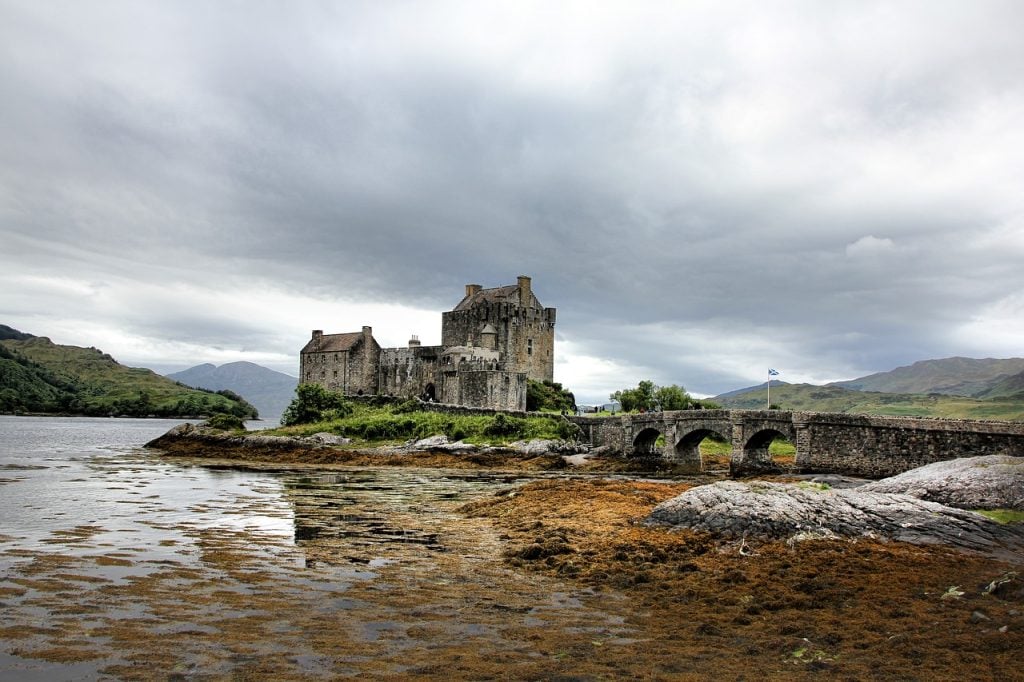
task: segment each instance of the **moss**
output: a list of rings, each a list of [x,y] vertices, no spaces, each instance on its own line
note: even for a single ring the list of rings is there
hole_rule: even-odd
[[[996,509],[992,510],[974,510],[979,513],[1001,524],[1020,523],[1024,523],[1024,511],[1005,509]]]

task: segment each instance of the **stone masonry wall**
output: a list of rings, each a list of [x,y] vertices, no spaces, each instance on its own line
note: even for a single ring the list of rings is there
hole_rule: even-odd
[[[796,446],[796,469],[808,472],[832,472],[874,478],[886,477],[936,461],[993,454],[1024,456],[1024,423],[971,420],[953,420],[816,413],[793,413],[770,411],[721,411],[657,413],[607,418],[573,418],[593,446],[606,446],[626,456],[634,454],[634,438],[646,429],[656,429],[666,437],[666,444],[659,454],[670,459],[683,454],[701,432],[732,433],[733,455],[731,469],[734,474],[744,474],[774,467],[767,449],[772,436],[782,433]],[[677,449],[679,442],[688,447]]]
[[[527,373],[529,378],[540,381],[553,380],[555,308],[540,310],[522,307],[511,303],[485,303],[466,310],[446,312],[442,314],[442,346],[479,346],[483,344],[481,332],[488,323],[496,329],[496,346],[513,370]]]
[[[874,478],[886,477],[933,462],[971,456],[998,454],[1024,456],[1024,424],[1012,422],[885,417],[813,413],[795,413],[793,418],[796,429],[797,466],[806,471],[837,471]]]
[[[438,380],[437,374],[439,359],[442,348],[438,346],[417,346],[405,348],[393,348],[383,349],[380,356],[378,375],[378,394],[407,397],[420,397],[430,384],[434,384],[436,392]]]

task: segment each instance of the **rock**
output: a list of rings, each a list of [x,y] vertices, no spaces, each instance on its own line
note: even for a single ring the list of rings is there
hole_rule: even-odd
[[[875,492],[900,493],[962,509],[1007,509],[1024,510],[1024,458],[1005,455],[992,455],[972,458],[962,458],[934,463],[865,485],[861,489]]]
[[[724,537],[788,538],[808,533],[844,537],[863,537],[882,538],[919,544],[944,544],[981,552],[1017,557],[1024,556],[1024,527],[999,524],[977,513],[953,508],[901,494],[866,491],[864,487],[849,489],[835,489],[808,483],[787,484],[758,481],[747,482],[725,481],[694,488],[657,506],[646,519],[647,524],[679,526],[706,531]]]
[[[991,620],[987,615],[980,611],[976,610],[977,611],[973,611],[970,618],[971,622],[976,623],[983,622]]]
[[[507,447],[520,454],[534,456],[550,454],[574,454],[583,450],[584,448],[578,444],[560,440],[533,439],[529,441],[517,441],[512,443]]]
[[[214,455],[235,456],[246,454],[266,455],[318,449],[325,446],[304,439],[282,436],[270,436],[257,433],[242,435],[238,435],[189,423],[184,423],[174,426],[165,434],[145,444],[146,448],[158,448],[170,454],[204,456]]]
[[[418,440],[408,444],[408,448],[412,450],[418,450],[422,451],[442,448],[449,445],[449,440],[447,436],[443,435],[438,435]]]
[[[351,439],[343,437],[338,435],[325,432],[319,432],[304,439],[306,441],[323,445],[343,445],[351,443]]]
[[[826,485],[832,488],[842,489],[860,487],[870,482],[870,479],[858,478],[836,474],[816,474],[796,477],[807,480],[812,483]]]

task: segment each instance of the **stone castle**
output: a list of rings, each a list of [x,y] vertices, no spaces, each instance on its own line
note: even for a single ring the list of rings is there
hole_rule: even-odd
[[[422,346],[415,335],[404,348],[381,348],[373,337],[371,327],[363,326],[360,332],[329,334],[314,329],[311,339],[300,352],[300,380],[304,383],[314,383],[346,395],[384,395],[420,398],[449,404],[509,410],[525,410],[527,379],[541,381],[553,379],[555,309],[543,307],[532,291],[530,277],[520,275],[517,284],[488,289],[476,284],[466,285],[465,297],[450,311],[442,313],[442,340],[440,346]]]

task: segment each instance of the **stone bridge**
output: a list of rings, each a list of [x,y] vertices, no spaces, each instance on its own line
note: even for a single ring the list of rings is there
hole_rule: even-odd
[[[1000,454],[1024,456],[1024,423],[976,420],[955,420],[802,412],[718,410],[691,410],[651,413],[602,418],[573,417],[593,446],[606,446],[628,457],[660,457],[674,464],[679,472],[697,472],[703,469],[699,445],[709,435],[731,443],[730,472],[735,476],[777,469],[769,450],[770,443],[781,436],[796,446],[795,469],[804,472],[828,472],[875,478],[886,477],[933,462],[961,457]]]

